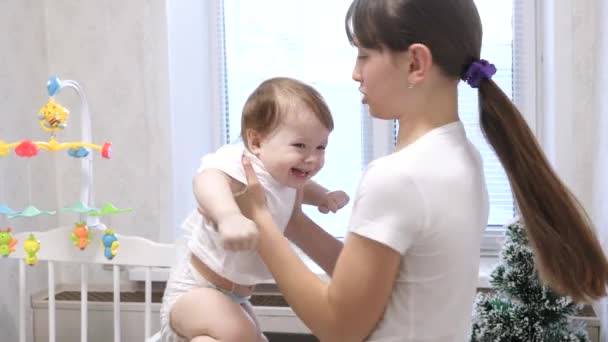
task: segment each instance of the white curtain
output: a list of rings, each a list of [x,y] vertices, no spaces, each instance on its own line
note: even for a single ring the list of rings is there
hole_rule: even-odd
[[[594,220],[598,235],[608,248],[608,136],[608,65],[608,5],[605,0],[545,0],[540,3],[538,36],[543,57],[542,70],[540,70],[539,94],[543,98],[539,102],[539,117],[536,124],[539,137],[545,150],[558,173],[576,195]],[[594,306],[602,322],[602,341],[608,341],[608,300],[602,300]]]

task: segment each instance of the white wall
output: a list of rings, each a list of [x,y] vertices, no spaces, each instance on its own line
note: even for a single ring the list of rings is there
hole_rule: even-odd
[[[170,108],[167,9],[165,0],[94,1],[48,0],[8,0],[0,2],[0,43],[3,51],[0,58],[0,98],[2,102],[0,140],[11,142],[25,139],[48,140],[49,136],[37,127],[36,113],[47,100],[46,82],[50,74],[79,82],[88,96],[93,125],[93,142],[100,144],[106,141],[113,142],[113,158],[107,161],[94,152],[95,204],[111,202],[120,207],[131,207],[135,212],[113,216],[106,220],[121,234],[137,235],[153,239],[170,238],[170,234],[160,234],[174,229],[174,152],[172,142],[173,123]],[[61,151],[54,154],[42,151],[38,157],[27,160],[12,155],[0,159],[0,204],[7,204],[16,209],[21,209],[30,202],[40,208],[56,210],[79,200],[80,162]],[[17,293],[17,267],[13,260],[0,260],[0,270],[7,280],[0,282],[0,328],[2,341],[16,341]],[[63,213],[56,216],[8,221],[15,231],[45,230],[61,225],[69,225],[79,218],[75,215]],[[80,139],[80,110],[77,97],[69,88],[56,98],[71,111],[68,129],[57,137],[61,141]],[[28,270],[28,287],[33,291],[46,287],[46,267],[40,265]],[[57,282],[76,282],[75,268],[62,268]],[[96,269],[90,272],[92,282],[112,274]],[[0,218],[0,229],[7,224],[6,218]]]
[[[95,204],[111,202],[120,207],[133,207],[134,213],[117,215],[106,218],[121,234],[131,234],[157,239],[162,228],[171,224],[171,114],[169,108],[168,62],[165,2],[160,0],[74,2],[67,0],[49,0],[45,2],[48,69],[50,73],[78,81],[86,91],[89,100],[93,126],[93,142],[98,143],[113,142],[113,155],[111,160],[101,159],[97,153],[94,162]],[[79,169],[77,161],[57,154],[57,203],[66,206],[79,198]],[[68,140],[80,138],[78,106],[75,101],[71,107],[74,114],[71,127],[61,138]],[[59,220],[64,224],[70,224],[74,218],[63,214]]]
[[[0,8],[0,41],[3,50],[0,56],[0,99],[2,106],[0,113],[0,140],[11,142],[33,136],[38,124],[34,117],[46,100],[44,93],[44,86],[48,72],[45,30],[45,16],[44,7],[33,1],[1,1]],[[29,200],[34,201],[39,208],[50,208],[54,205],[56,189],[54,159],[46,155],[34,160],[0,158],[0,204],[9,204],[13,207],[22,208]],[[2,340],[17,341],[16,333],[18,324],[16,319],[18,266],[13,260],[0,260],[0,273],[6,276],[0,283],[0,331],[2,331]],[[57,221],[55,217],[49,217],[9,222],[4,217],[0,217],[0,228],[5,229],[8,224],[17,232],[21,228],[34,228],[44,224],[56,225]],[[32,291],[43,289],[46,279],[46,267],[27,270],[31,281],[29,286]],[[31,197],[28,193],[28,171],[33,176],[31,187]],[[32,323],[28,314],[28,324]]]

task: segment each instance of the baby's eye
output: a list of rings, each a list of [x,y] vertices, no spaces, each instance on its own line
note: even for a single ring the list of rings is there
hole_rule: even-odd
[[[301,143],[293,143],[292,146],[298,148],[304,148],[306,147],[305,144]]]
[[[316,148],[319,150],[325,150],[326,148],[326,146],[325,145],[321,145]]]

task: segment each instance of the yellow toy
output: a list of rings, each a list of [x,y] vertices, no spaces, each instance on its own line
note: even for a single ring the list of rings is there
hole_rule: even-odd
[[[39,241],[35,238],[33,234],[30,234],[27,240],[23,244],[24,249],[26,254],[25,259],[26,264],[32,266],[37,264],[39,259],[38,258],[38,252],[40,249],[40,245]]]
[[[68,110],[63,107],[55,102],[54,98],[51,98],[47,104],[43,106],[39,112],[38,116],[39,122],[42,128],[47,131],[56,131],[64,129],[67,125]]]

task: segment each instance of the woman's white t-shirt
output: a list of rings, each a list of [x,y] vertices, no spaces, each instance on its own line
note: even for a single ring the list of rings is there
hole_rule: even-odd
[[[373,161],[366,170],[359,185],[349,226],[349,232],[377,241],[393,249],[402,255],[399,273],[383,317],[368,341],[447,342],[468,341],[478,274],[480,241],[488,220],[488,197],[480,154],[467,138],[462,123],[458,121],[432,130],[408,146],[392,154]]]

